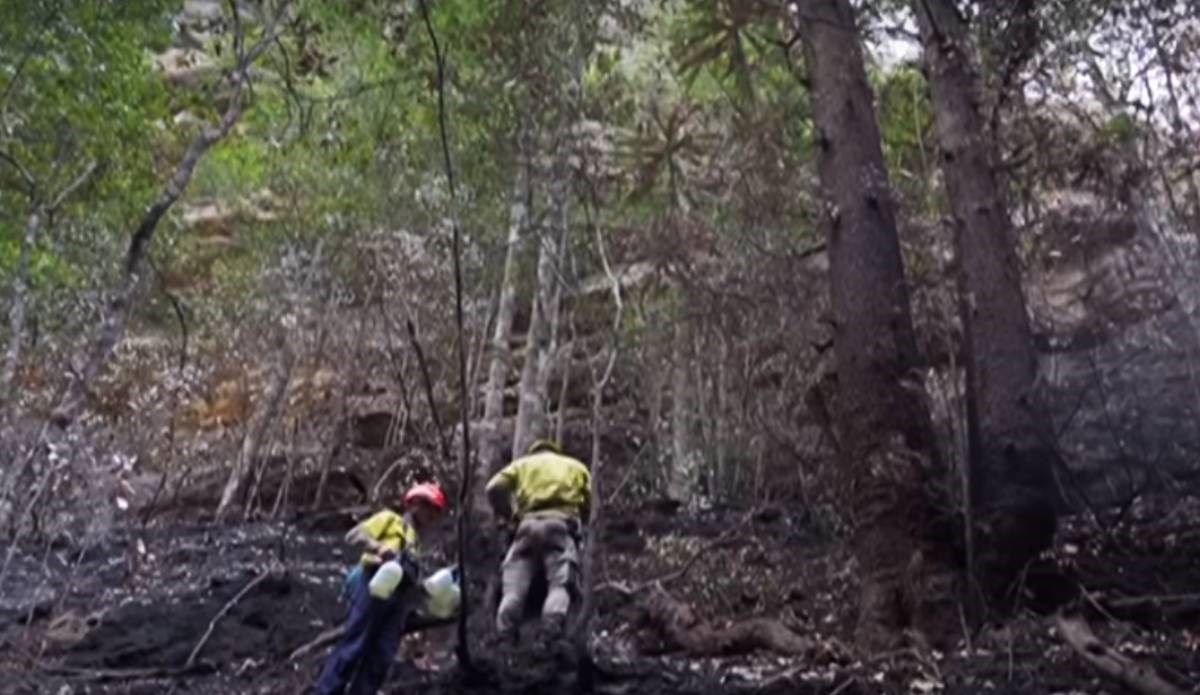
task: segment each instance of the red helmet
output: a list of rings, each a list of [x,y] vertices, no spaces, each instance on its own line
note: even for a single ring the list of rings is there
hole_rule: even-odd
[[[412,505],[415,501],[420,500],[424,501],[430,504],[440,511],[445,511],[447,504],[446,496],[440,487],[435,483],[420,483],[412,486],[405,494],[403,500],[406,507]]]

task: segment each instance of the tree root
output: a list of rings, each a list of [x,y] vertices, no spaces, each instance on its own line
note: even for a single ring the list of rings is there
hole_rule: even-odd
[[[1084,618],[1078,615],[1066,616],[1061,612],[1054,617],[1059,636],[1066,642],[1079,657],[1104,676],[1142,695],[1183,695],[1184,691],[1162,678],[1151,666],[1134,660],[1107,646],[1097,638]]]

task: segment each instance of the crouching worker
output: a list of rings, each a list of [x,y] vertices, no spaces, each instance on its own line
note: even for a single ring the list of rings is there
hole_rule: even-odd
[[[409,614],[425,600],[419,581],[420,570],[416,562],[419,535],[434,525],[447,509],[446,497],[440,487],[432,483],[421,483],[410,488],[403,497],[403,516],[387,508],[378,512],[348,531],[346,541],[364,547],[359,567],[351,576],[348,588],[349,612],[341,642],[326,662],[316,686],[316,695],[372,695],[382,686],[397,652]]]
[[[549,637],[561,636],[578,577],[579,546],[582,535],[582,518],[586,517],[590,503],[590,474],[583,462],[562,454],[557,444],[540,439],[529,448],[527,455],[512,462],[489,481],[486,490],[489,502],[502,523],[514,517],[517,525],[502,565],[502,597],[496,618],[497,630],[503,640],[516,642],[518,627],[533,578],[540,572],[545,574],[547,592],[542,611],[542,625]]]

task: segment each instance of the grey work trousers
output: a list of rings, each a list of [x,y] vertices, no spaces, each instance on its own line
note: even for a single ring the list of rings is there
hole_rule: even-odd
[[[570,607],[571,595],[578,572],[578,545],[570,529],[579,522],[572,517],[558,512],[534,512],[525,516],[520,523],[502,565],[502,596],[496,619],[498,633],[507,636],[513,635],[520,621],[531,584],[539,569],[544,571],[547,584],[547,594],[542,609],[543,623],[561,628]]]

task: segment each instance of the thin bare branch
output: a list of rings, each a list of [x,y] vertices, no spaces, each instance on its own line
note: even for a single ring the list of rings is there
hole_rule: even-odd
[[[415,353],[422,376],[423,384],[434,425],[437,430],[438,439],[443,457],[449,462],[451,456],[450,442],[446,438],[434,392],[433,382],[426,357],[417,335],[415,327],[411,319],[406,319],[405,324],[410,343]]]
[[[211,620],[205,632],[190,652],[182,669],[187,670],[193,667],[203,647],[207,644],[220,620],[243,598],[259,584],[269,577],[271,573],[264,570],[250,581],[235,595],[225,604]]]
[[[46,210],[52,213],[58,210],[92,175],[96,171],[98,164],[93,160],[88,163],[78,177],[69,184],[46,206]]]
[[[0,150],[0,160],[7,163],[14,168],[25,183],[28,189],[27,193],[32,197],[34,196],[37,188],[37,184],[36,180],[28,169],[13,155],[3,150]]]
[[[461,610],[458,622],[456,654],[461,666],[469,671],[472,663],[468,643],[467,625],[469,613],[466,547],[467,526],[472,506],[472,486],[471,443],[469,421],[466,350],[465,341],[461,252],[462,239],[461,228],[456,212],[457,195],[455,174],[450,150],[445,99],[446,82],[445,75],[445,58],[431,19],[427,0],[418,0],[424,24],[433,48],[437,71],[438,124],[442,151],[450,198],[453,239],[452,249],[454,276],[460,407],[463,445],[461,455],[462,481],[459,493],[460,505],[457,528],[457,550],[461,581]]]

